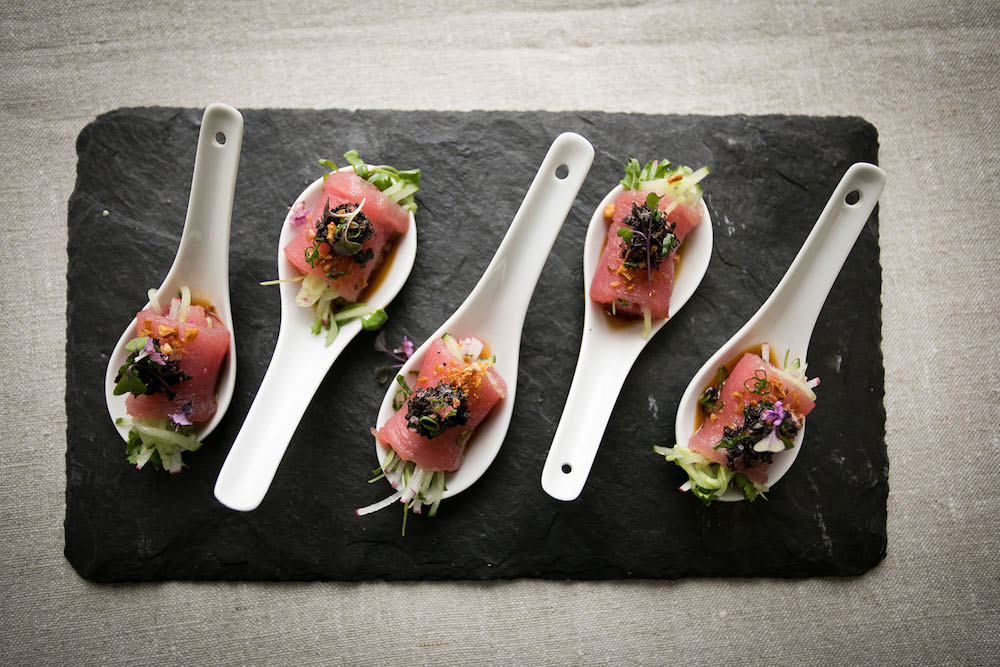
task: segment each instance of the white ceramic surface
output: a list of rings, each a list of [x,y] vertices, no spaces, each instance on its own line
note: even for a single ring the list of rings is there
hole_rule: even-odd
[[[362,329],[360,318],[342,324],[336,337],[329,347],[325,346],[325,331],[316,336],[310,332],[316,315],[314,308],[299,307],[294,301],[302,282],[290,281],[278,285],[281,295],[281,317],[278,337],[271,361],[242,427],[220,471],[213,493],[221,503],[235,510],[248,511],[255,509],[264,498],[292,436],[320,384],[339,355]],[[385,278],[366,299],[365,303],[377,309],[386,307],[402,288],[412,269],[416,255],[417,235],[414,215],[410,213],[408,232],[398,240],[390,268]],[[301,275],[286,258],[283,250],[298,231],[290,220],[291,210],[283,223],[277,250],[278,277],[283,280]],[[324,184],[321,178],[313,182],[295,201],[305,203],[307,210],[312,211],[320,201]]]
[[[211,433],[225,415],[232,397],[236,374],[236,345],[230,303],[229,278],[229,246],[232,206],[243,135],[243,117],[237,110],[224,104],[211,104],[204,113],[199,134],[188,207],[183,230],[175,260],[157,293],[157,301],[166,308],[182,286],[190,287],[193,297],[206,299],[215,306],[215,311],[230,333],[230,347],[219,377],[217,393],[217,410],[212,419],[197,428],[196,434],[200,441]],[[106,399],[111,419],[127,417],[125,406],[126,395],[114,396],[115,376],[129,354],[123,346],[135,336],[136,321],[134,317],[121,336],[109,360],[105,380]],[[127,440],[129,428],[116,426],[123,439]]]
[[[865,163],[856,163],[847,170],[788,270],[771,295],[757,312],[696,374],[682,396],[678,409],[675,427],[677,444],[684,446],[693,435],[699,396],[713,380],[718,368],[749,347],[767,343],[778,360],[784,359],[786,349],[790,360],[798,357],[805,364],[810,338],[817,319],[833,284],[877,202],[885,184],[886,175],[879,167]],[[789,469],[800,451],[805,431],[804,424],[793,442],[793,448],[775,454],[769,473],[768,485],[773,486]],[[743,500],[742,494],[730,489],[720,499],[728,501]],[[822,410],[822,384],[817,388],[818,408]],[[853,204],[847,203],[847,196],[853,192],[860,196]]]
[[[641,336],[642,320],[610,319],[602,306],[590,299],[589,290],[603,249],[608,227],[604,212],[605,207],[613,204],[624,188],[620,184],[608,193],[594,211],[588,230],[584,250],[584,330],[576,369],[564,409],[543,467],[541,480],[543,489],[554,498],[570,502],[578,497],[586,482],[618,395],[635,361],[648,342],[669,320],[654,321],[647,339]],[[670,317],[675,316],[699,286],[710,262],[713,245],[713,229],[708,207],[703,205],[702,221],[686,238],[681,248],[682,261],[677,272],[669,308]]]
[[[458,337],[475,336],[488,343],[496,356],[496,368],[507,384],[507,395],[476,430],[469,444],[462,467],[446,476],[444,499],[459,493],[477,481],[495,459],[505,438],[514,405],[517,382],[520,339],[526,312],[536,283],[555,240],[593,162],[594,149],[586,139],[576,133],[564,133],[555,139],[541,165],[497,252],[478,283],[458,310],[417,349],[399,373],[408,378],[409,370],[418,370],[431,343],[446,332]],[[385,395],[376,422],[380,428],[394,412],[392,404],[397,385],[394,381]],[[377,462],[383,460],[387,450],[375,439]],[[562,164],[569,169],[561,179],[556,173]]]

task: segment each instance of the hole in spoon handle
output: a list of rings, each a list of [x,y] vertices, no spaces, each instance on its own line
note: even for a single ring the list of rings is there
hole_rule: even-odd
[[[629,359],[614,358],[601,351],[609,348],[596,345],[588,338],[582,342],[580,354],[565,406],[544,464],[541,479],[543,490],[557,500],[571,501],[579,496],[588,478],[618,395],[632,366]]]
[[[186,218],[177,257],[171,273],[202,289],[210,289],[220,296],[228,296],[228,278],[229,240],[233,202],[243,134],[243,118],[236,109],[223,104],[211,104],[204,113],[199,136]]]
[[[804,348],[807,344],[820,311],[835,281],[878,200],[885,183],[885,173],[875,165],[858,163],[848,169],[824,208],[808,237],[774,292],[754,318],[768,321],[770,329],[777,331],[798,332],[801,340],[787,341]]]

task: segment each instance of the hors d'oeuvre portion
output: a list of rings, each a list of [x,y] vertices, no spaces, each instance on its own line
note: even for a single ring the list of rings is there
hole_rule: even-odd
[[[413,196],[419,189],[420,170],[400,171],[387,165],[367,165],[353,149],[344,155],[353,169],[337,171],[334,162],[320,159],[320,164],[335,170],[325,175],[321,197],[312,211],[308,211],[303,201],[296,202],[289,216],[289,223],[297,228],[296,234],[283,250],[287,258],[301,274],[302,285],[296,298],[297,305],[317,311],[312,333],[318,334],[325,330],[327,346],[335,339],[340,323],[361,316],[365,330],[378,329],[386,319],[384,311],[377,311],[357,302],[379,265],[387,259],[396,240],[407,233],[411,213],[417,209]]]
[[[388,449],[377,478],[386,477],[396,491],[385,500],[356,511],[359,516],[376,511],[399,501],[404,504],[404,512],[421,513],[424,505],[430,505],[429,516],[435,515],[445,488],[445,472],[457,470],[461,465],[474,431],[496,404],[506,396],[506,384],[496,369],[486,343],[475,337],[457,339],[450,334],[445,334],[429,346],[412,388],[401,374],[395,377],[399,387],[393,405],[395,412],[380,429],[371,432]]]
[[[669,318],[670,298],[673,290],[678,250],[686,237],[702,220],[702,188],[699,182],[709,173],[706,167],[694,171],[683,165],[673,166],[666,160],[648,162],[643,168],[635,159],[629,159],[621,183],[626,189],[619,194],[614,204],[606,207],[603,215],[610,221],[606,242],[591,283],[590,297],[616,316],[644,318],[643,335],[648,335],[652,320]]]
[[[814,409],[816,397],[813,388],[819,384],[819,378],[808,380],[805,374],[806,367],[796,359],[788,365],[787,356],[781,368],[771,363],[769,344],[761,345],[761,354],[746,352],[729,372],[725,366],[720,367],[716,382],[705,390],[699,400],[702,422],[686,446],[654,447],[655,451],[684,469],[690,479],[680,489],[690,490],[707,504],[719,498],[731,485],[751,501],[768,490],[768,470],[775,454],[790,449],[807,415]]]
[[[154,291],[150,291],[151,305],[136,315],[135,337],[126,346],[129,356],[116,375],[115,395],[128,394],[125,401],[126,411],[130,418],[118,420],[118,424],[131,427],[126,449],[128,461],[140,469],[146,464],[178,474],[183,466],[182,455],[184,451],[196,451],[201,445],[194,434],[199,425],[210,420],[216,413],[216,387],[222,365],[230,346],[230,333],[209,304],[192,304],[190,288],[182,287],[179,296],[172,299],[167,310],[156,301]]]

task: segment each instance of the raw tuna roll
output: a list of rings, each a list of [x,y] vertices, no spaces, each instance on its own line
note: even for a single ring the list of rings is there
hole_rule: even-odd
[[[782,369],[764,360],[770,357],[769,345],[764,344],[760,355],[746,352],[729,373],[720,367],[718,381],[704,392],[699,400],[704,421],[685,447],[653,448],[689,472],[689,488],[704,500],[710,501],[721,495],[733,481],[751,501],[759,493],[767,490],[768,472],[774,454],[790,448],[806,417],[814,408],[816,396],[812,389],[819,380],[806,381],[804,368],[795,359],[791,369]]]
[[[485,345],[476,338],[468,338],[457,341],[447,333],[443,338],[434,341],[428,350],[412,393],[405,402],[377,433],[379,440],[405,461],[411,461],[429,471],[454,471],[461,465],[466,445],[474,430],[496,403],[506,395],[506,386],[490,360],[479,356]]]
[[[296,298],[297,305],[315,309],[316,317],[312,333],[327,331],[326,344],[331,344],[338,332],[338,323],[361,316],[365,329],[377,329],[386,319],[385,313],[356,302],[379,265],[385,260],[397,238],[407,233],[411,215],[417,208],[412,196],[419,190],[420,170],[401,171],[385,165],[368,165],[361,160],[356,151],[350,151],[344,155],[354,170],[334,171],[325,176],[319,201],[311,212],[306,210],[304,201],[297,202],[289,218],[295,229],[294,237],[284,247],[285,256],[301,275],[302,285]],[[321,164],[336,169],[336,164],[322,159]]]
[[[129,395],[126,399],[126,411],[133,417],[145,419],[167,419],[173,414],[184,414],[192,424],[204,423],[214,416],[216,409],[216,384],[223,360],[229,347],[230,332],[216,316],[206,313],[202,306],[190,306],[184,320],[158,314],[151,308],[137,313],[136,336],[153,339],[148,345],[154,347],[166,364],[177,362],[177,377],[188,377],[168,387],[154,382],[148,388],[156,393],[149,394]]]
[[[373,433],[389,452],[381,467],[384,474],[398,491],[385,500],[357,511],[362,515],[387,506],[398,499],[419,514],[424,503],[431,505],[431,516],[435,514],[444,488],[444,472],[457,470],[463,461],[465,450],[475,429],[487,416],[495,404],[506,396],[506,384],[498,373],[483,341],[470,337],[457,340],[448,333],[430,345],[412,390],[399,375],[397,380],[403,388],[397,393],[398,408],[382,427]]]
[[[590,297],[616,315],[643,316],[646,320],[667,318],[674,281],[674,275],[678,249],[685,238],[702,220],[701,186],[697,184],[709,171],[704,168],[694,172],[683,165],[672,169],[668,161],[652,161],[640,170],[637,160],[630,160],[622,183],[626,188],[618,197],[613,207],[608,206],[604,213],[610,221],[606,242],[590,286]]]
[[[393,241],[408,231],[409,213],[386,196],[374,185],[362,179],[352,172],[333,172],[326,177],[320,202],[295,237],[284,249],[286,257],[302,274],[313,275],[323,280],[342,298],[348,302],[355,302],[375,269],[383,260]]]
[[[181,471],[183,451],[194,451],[201,446],[194,434],[196,427],[212,418],[217,410],[216,387],[221,368],[230,344],[230,332],[209,307],[190,304],[190,290],[182,286],[180,298],[173,298],[168,312],[162,314],[157,303],[136,315],[135,337],[125,347],[131,353],[116,375],[115,395],[128,394],[125,401],[131,424],[126,452],[129,461],[141,469],[147,462],[175,473]]]

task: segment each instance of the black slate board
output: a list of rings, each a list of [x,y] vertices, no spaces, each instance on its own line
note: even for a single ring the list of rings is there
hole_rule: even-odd
[[[180,475],[131,468],[104,406],[102,382],[109,352],[121,330],[169,268],[183,224],[201,110],[153,108],[120,110],[101,116],[80,132],[77,185],[69,203],[66,557],[82,576],[99,581],[186,579],[317,579],[668,578],[705,575],[789,577],[862,574],[885,557],[888,465],[884,440],[877,213],[869,220],[817,324],[809,354],[810,370],[824,380],[805,446],[794,467],[764,502],[702,506],[692,495],[676,492],[684,473],[650,451],[653,444],[671,444],[676,405],[688,380],[707,357],[751,316],[781,278],[842,174],[853,161],[877,161],[877,130],[859,118],[662,116],[587,112],[561,113],[248,110],[232,227],[231,280],[239,356],[237,394],[223,423]],[[278,291],[257,284],[275,275],[276,243],[286,207],[321,171],[315,160],[356,148],[370,160],[423,169],[417,263],[405,288],[389,309],[388,340],[424,339],[461,303],[492,257],[551,140],[565,129],[580,132],[597,148],[595,162],[541,276],[524,327],[517,401],[505,445],[491,469],[472,489],[444,503],[437,518],[411,517],[403,539],[396,508],[358,519],[352,510],[387,495],[388,485],[365,483],[375,463],[369,429],[384,391],[372,372],[384,359],[373,350],[374,334],[362,333],[337,361],[312,402],[262,505],[251,514],[229,511],[213,499],[213,483],[265,371],[278,332]],[[660,157],[712,169],[705,198],[715,225],[716,254],[701,289],[643,352],[621,393],[584,493],[572,504],[553,500],[540,489],[540,471],[574,371],[583,315],[581,252],[590,212],[617,180],[629,156]]]

